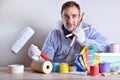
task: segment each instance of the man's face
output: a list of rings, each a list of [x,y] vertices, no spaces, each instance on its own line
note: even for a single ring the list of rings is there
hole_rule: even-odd
[[[71,32],[75,29],[77,25],[80,20],[80,16],[79,11],[74,5],[73,7],[71,7],[64,9],[61,15],[63,23],[66,28],[69,32]]]

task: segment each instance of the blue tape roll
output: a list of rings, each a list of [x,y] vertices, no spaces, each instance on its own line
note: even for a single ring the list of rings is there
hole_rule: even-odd
[[[51,64],[53,65],[52,72],[59,72],[60,64],[61,63],[55,62]]]

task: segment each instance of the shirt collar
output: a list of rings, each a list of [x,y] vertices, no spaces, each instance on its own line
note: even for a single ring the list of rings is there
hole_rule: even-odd
[[[64,25],[62,25],[62,28],[65,36],[69,34],[71,33],[66,29]],[[69,38],[72,39],[72,36]]]

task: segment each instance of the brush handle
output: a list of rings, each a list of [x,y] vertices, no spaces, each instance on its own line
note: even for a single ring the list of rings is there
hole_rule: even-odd
[[[72,46],[76,38],[74,35],[70,44],[70,46]]]
[[[51,61],[50,60],[45,54],[41,52],[40,55],[41,57],[47,61]]]
[[[80,21],[77,25],[78,28],[82,23],[85,17],[85,13],[83,11],[82,16]],[[76,36],[74,36],[70,44],[70,46],[72,46],[76,38]]]

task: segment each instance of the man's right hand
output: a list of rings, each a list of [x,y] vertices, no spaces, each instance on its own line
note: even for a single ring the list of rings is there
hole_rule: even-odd
[[[41,52],[36,45],[32,44],[29,49],[28,51],[28,55],[31,59],[35,60],[39,60],[40,54]]]

